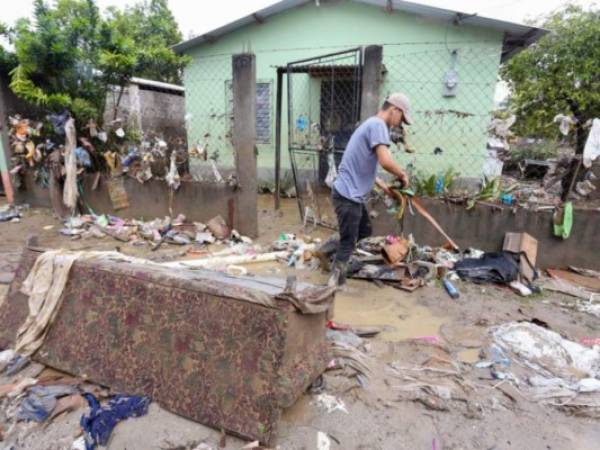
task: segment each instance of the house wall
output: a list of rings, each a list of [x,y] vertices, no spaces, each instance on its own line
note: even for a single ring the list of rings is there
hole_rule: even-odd
[[[460,165],[472,172],[479,171],[485,153],[486,131],[492,107],[503,37],[501,32],[462,25],[458,27],[397,11],[387,12],[377,7],[345,1],[321,3],[321,7],[311,3],[266,19],[264,23],[249,25],[187,51],[193,59],[185,71],[187,126],[189,144],[197,143],[213,152],[218,150],[220,163],[227,165],[233,161],[229,140],[230,120],[226,85],[231,73],[231,54],[244,50],[256,53],[257,81],[272,82],[273,115],[275,94],[276,68],[292,61],[369,44],[393,44],[384,46],[384,65],[386,69],[382,96],[393,90],[403,90],[411,96],[416,111],[415,118],[420,124],[414,126],[412,137],[420,156],[403,156],[400,151],[395,152],[399,160],[405,164],[412,162],[424,171],[433,172],[452,166]],[[456,97],[444,99],[442,81],[451,63],[450,49],[458,48],[456,67],[461,77]],[[274,118],[271,144],[258,144],[260,177],[272,177],[274,162]],[[282,168],[289,167],[287,148],[287,93],[284,89],[284,115],[282,119]],[[303,85],[312,92],[297,93],[300,97],[311,98],[316,90],[313,83],[308,82]],[[439,112],[448,110],[463,111],[475,115],[464,117]],[[431,156],[436,146],[443,149],[442,155]],[[309,114],[319,116],[313,107]]]

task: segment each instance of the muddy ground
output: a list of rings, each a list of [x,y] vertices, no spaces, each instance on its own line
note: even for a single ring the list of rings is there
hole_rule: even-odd
[[[435,283],[410,293],[387,287],[380,288],[371,283],[352,280],[336,297],[335,320],[354,325],[383,325],[387,330],[372,339],[365,339],[363,347],[369,358],[373,376],[363,389],[346,372],[334,371],[325,373],[325,393],[333,395],[344,402],[348,413],[339,410],[329,413],[317,404],[317,394],[306,393],[284,414],[272,447],[284,450],[317,449],[317,432],[327,433],[331,449],[490,450],[518,449],[535,450],[597,450],[600,446],[600,424],[597,419],[577,416],[576,411],[537,404],[518,392],[508,390],[491,377],[489,369],[476,369],[473,365],[485,350],[490,327],[507,322],[537,319],[546,322],[550,328],[573,340],[600,336],[600,320],[567,307],[573,300],[560,294],[546,293],[530,298],[522,298],[505,289],[456,282],[462,296],[454,301]],[[3,299],[20,251],[28,235],[37,235],[42,246],[52,248],[119,250],[131,255],[170,259],[182,254],[185,248],[165,245],[158,252],[150,252],[149,247],[133,247],[107,237],[102,239],[72,240],[59,234],[61,225],[47,209],[29,209],[20,223],[0,223],[0,303]],[[221,433],[170,413],[153,403],[147,416],[125,421],[116,427],[108,447],[113,450],[191,449],[201,442],[218,449]],[[58,417],[51,424],[21,424],[12,427],[6,421],[11,402],[2,401],[0,413],[0,448],[37,450],[68,449],[80,432],[79,420],[82,410]],[[450,399],[434,402],[406,394],[402,387],[424,378],[423,372],[410,371],[432,357],[461,375],[453,376],[455,392]],[[281,213],[272,212],[270,197],[260,199],[259,215],[261,235],[257,242],[267,245],[283,231],[320,237],[328,236],[328,230],[301,231],[295,200],[284,201]],[[282,275],[293,272],[301,279],[319,283],[326,282],[327,275],[318,271],[296,271],[279,262],[247,266],[251,272]],[[225,449],[238,449],[247,443],[233,437],[227,437]],[[0,378],[0,385],[25,376],[37,367],[31,366],[11,379]],[[439,343],[433,344],[414,339],[425,336],[438,336]],[[408,368],[409,377],[393,368]]]

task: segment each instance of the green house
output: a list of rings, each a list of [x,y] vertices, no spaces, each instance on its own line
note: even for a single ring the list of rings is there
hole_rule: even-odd
[[[409,153],[402,144],[393,149],[396,159],[416,172],[435,173],[451,168],[467,176],[482,175],[489,153],[487,148],[488,132],[501,63],[542,36],[546,30],[403,1],[369,0],[284,0],[219,28],[176,45],[174,50],[191,56],[191,63],[185,68],[184,79],[188,144],[202,150],[221,167],[232,166],[234,160],[230,138],[232,111],[231,80],[231,54],[251,52],[256,55],[257,90],[256,123],[259,177],[269,181],[273,176],[275,145],[277,69],[285,70],[291,62],[349,51],[322,61],[312,59],[309,66],[292,75],[292,88],[288,94],[286,76],[282,85],[282,131],[281,162],[283,172],[289,167],[288,144],[312,146],[342,146],[355,125],[357,103],[355,70],[361,63],[361,52],[352,49],[373,45],[383,46],[380,101],[392,91],[404,91],[412,100],[415,123],[408,131]],[[324,130],[338,129],[335,142],[324,142]]]

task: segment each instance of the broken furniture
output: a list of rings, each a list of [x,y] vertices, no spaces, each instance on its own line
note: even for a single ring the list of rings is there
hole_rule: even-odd
[[[282,409],[290,406],[325,369],[330,358],[326,339],[326,315],[334,296],[332,289],[298,283],[294,290],[284,290],[285,280],[256,277],[236,277],[209,271],[174,270],[147,263],[75,260],[62,295],[62,305],[41,347],[32,357],[38,362],[109,387],[115,392],[147,395],[167,410],[199,422],[251,440],[270,441]],[[28,314],[28,298],[20,292],[20,287],[40,252],[26,249],[6,300],[0,307],[0,349],[13,347],[16,334]]]

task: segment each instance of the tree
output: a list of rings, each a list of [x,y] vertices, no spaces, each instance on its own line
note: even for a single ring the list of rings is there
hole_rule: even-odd
[[[151,0],[138,3],[132,7],[121,10],[114,8],[109,8],[107,22],[113,33],[123,38],[131,39],[136,49],[136,62],[134,70],[135,76],[161,81],[180,84],[183,68],[188,61],[188,57],[175,54],[170,48],[182,40],[182,36],[174,17],[168,7],[167,0]]]
[[[6,49],[0,43],[0,78],[4,78],[16,67],[17,63],[16,55],[12,52]],[[12,30],[5,24],[0,22],[0,39],[4,39],[10,42],[12,39]]]
[[[147,77],[163,81],[176,82],[180,80],[182,69],[188,59],[177,55],[168,47],[182,39],[177,26],[165,0],[145,1],[123,11],[111,7],[103,18],[94,0],[57,0],[52,7],[42,0],[34,0],[34,20],[20,19],[15,28],[13,38],[17,65],[11,72],[11,88],[18,97],[51,111],[71,110],[79,125],[83,125],[92,118],[100,122],[105,108],[107,88],[111,85],[120,87],[119,100],[125,87],[133,76]]]
[[[507,80],[512,90],[511,105],[517,115],[517,121],[514,128],[519,134],[540,137],[556,136],[557,127],[551,124],[556,113],[570,113],[569,100],[575,101],[581,109],[582,117],[586,119],[600,116],[600,10],[586,10],[573,4],[567,6],[547,16],[540,25],[551,32],[546,36],[508,61],[501,69],[502,78]]]
[[[27,101],[52,111],[59,111],[66,108],[71,109],[76,118],[97,117],[104,106],[104,96],[105,88],[98,80],[95,65],[99,55],[98,38],[99,11],[93,0],[58,0],[53,9],[41,0],[34,0],[34,20],[20,19],[15,27],[14,40],[15,52],[18,65],[12,70],[10,87],[17,96]]]

